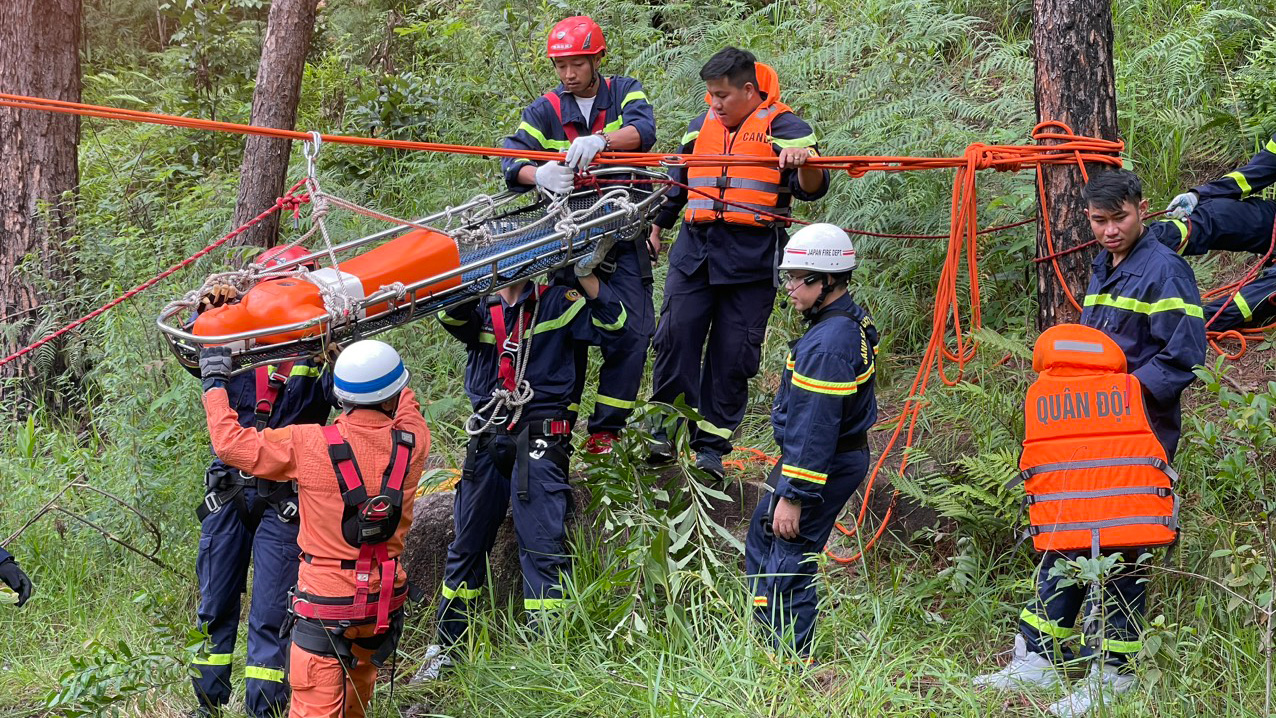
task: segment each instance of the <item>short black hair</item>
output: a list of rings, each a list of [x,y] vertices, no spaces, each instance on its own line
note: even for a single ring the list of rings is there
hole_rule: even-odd
[[[741,89],[747,83],[752,83],[756,89],[758,85],[755,66],[756,58],[751,52],[730,46],[717,52],[705,63],[700,72],[700,78],[705,81],[727,78],[732,85]]]
[[[1139,178],[1134,172],[1123,169],[1115,169],[1094,174],[1083,189],[1083,197],[1089,207],[1109,211],[1119,210],[1127,201],[1138,207],[1143,198],[1142,184]]]

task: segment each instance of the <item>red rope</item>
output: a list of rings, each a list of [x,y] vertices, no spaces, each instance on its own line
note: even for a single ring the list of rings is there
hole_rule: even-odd
[[[299,209],[299,205],[309,201],[308,195],[294,196],[293,193],[305,184],[304,180],[292,186],[283,197],[276,200],[275,204],[238,228],[200,250],[194,254],[89,313],[75,320],[47,336],[1,359],[0,366],[5,365],[64,335],[139,294],[233,239],[281,209],[290,208],[295,212]]]

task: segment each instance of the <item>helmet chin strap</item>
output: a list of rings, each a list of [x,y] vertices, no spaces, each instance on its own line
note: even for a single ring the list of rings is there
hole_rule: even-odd
[[[813,321],[816,315],[823,305],[828,295],[837,284],[833,280],[832,275],[825,273],[821,283],[821,290],[816,300],[811,307],[803,312],[804,318],[808,321]]]

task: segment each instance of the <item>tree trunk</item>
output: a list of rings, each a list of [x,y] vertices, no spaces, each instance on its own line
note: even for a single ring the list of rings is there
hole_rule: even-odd
[[[79,179],[77,157],[80,123],[77,116],[0,107],[0,231],[0,325],[10,325],[0,336],[0,350],[6,356],[37,338],[33,333],[45,313],[41,310],[52,301],[62,298],[71,278],[70,247],[74,232],[74,199]],[[0,91],[77,102],[81,99],[80,59],[82,0],[4,0],[0,2]],[[33,354],[0,367],[0,377],[29,379],[61,372],[66,366],[61,352]],[[0,398],[12,398],[1,383]]]
[[[295,126],[305,61],[314,30],[317,0],[274,0],[271,5],[254,94],[251,125],[292,130]],[[252,136],[246,138],[237,202],[233,224],[238,227],[271,206],[284,191],[292,141]],[[276,243],[280,217],[276,214],[241,235],[239,242],[267,247]]]
[[[1113,48],[1113,34],[1110,0],[1033,0],[1033,42],[1036,67],[1035,94],[1038,121],[1060,121],[1072,128],[1075,133],[1110,140],[1118,139]],[[1037,257],[1049,256],[1044,221],[1050,222],[1055,253],[1092,240],[1080,192],[1085,180],[1076,165],[1044,166],[1042,173],[1042,187],[1048,206],[1038,208]],[[1051,261],[1037,266],[1038,327],[1042,329],[1063,322],[1077,321],[1079,314],[1069,302]],[[1059,267],[1073,295],[1080,301],[1087,283],[1092,252],[1080,251],[1056,258]],[[1090,176],[1110,169],[1107,165],[1087,163],[1086,170]]]

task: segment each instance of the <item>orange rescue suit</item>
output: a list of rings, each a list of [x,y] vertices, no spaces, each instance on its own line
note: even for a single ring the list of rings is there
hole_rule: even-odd
[[[730,223],[764,227],[773,225],[776,220],[748,210],[755,209],[786,216],[791,210],[779,206],[780,195],[790,190],[782,181],[782,172],[778,166],[771,136],[771,124],[778,117],[793,110],[780,101],[780,88],[776,72],[766,64],[755,63],[759,91],[766,94],[763,103],[732,133],[710,108],[692,150],[694,155],[737,155],[762,157],[772,161],[766,166],[729,165],[725,166],[692,166],[687,170],[688,199],[683,219],[688,222],[709,222],[720,220]]]
[[[297,592],[315,596],[347,599],[354,595],[358,584],[353,568],[346,568],[359,557],[359,549],[347,543],[341,531],[345,505],[321,425],[297,425],[260,431],[240,426],[223,388],[208,390],[202,398],[214,452],[227,464],[264,479],[296,482],[300,506],[299,545],[306,559],[299,566]],[[412,433],[416,444],[403,485],[402,513],[395,533],[386,544],[388,557],[398,558],[412,521],[414,499],[430,446],[430,433],[412,389],[404,389],[394,418],[374,409],[355,409],[338,417],[334,424],[351,447],[370,495],[377,494],[393,454],[392,429]],[[290,715],[294,718],[362,718],[375,683],[376,667],[371,661],[373,650],[361,645],[376,635],[374,624],[355,625],[343,635],[352,642],[357,665],[346,669],[337,658],[316,655],[293,645],[290,658],[289,679],[293,693]],[[379,571],[370,573],[369,592],[381,591]],[[395,588],[406,586],[407,575],[400,565],[396,569]]]
[[[1096,556],[1101,549],[1170,545],[1177,539],[1177,502],[1172,487],[1178,476],[1167,462],[1165,451],[1148,421],[1140,381],[1126,371],[1126,358],[1116,343],[1101,331],[1080,325],[1062,324],[1044,331],[1034,347],[1033,366],[1040,376],[1028,391],[1025,406],[1025,436],[1018,480],[1024,483],[1030,527],[1028,531],[1038,551],[1088,550]]]

